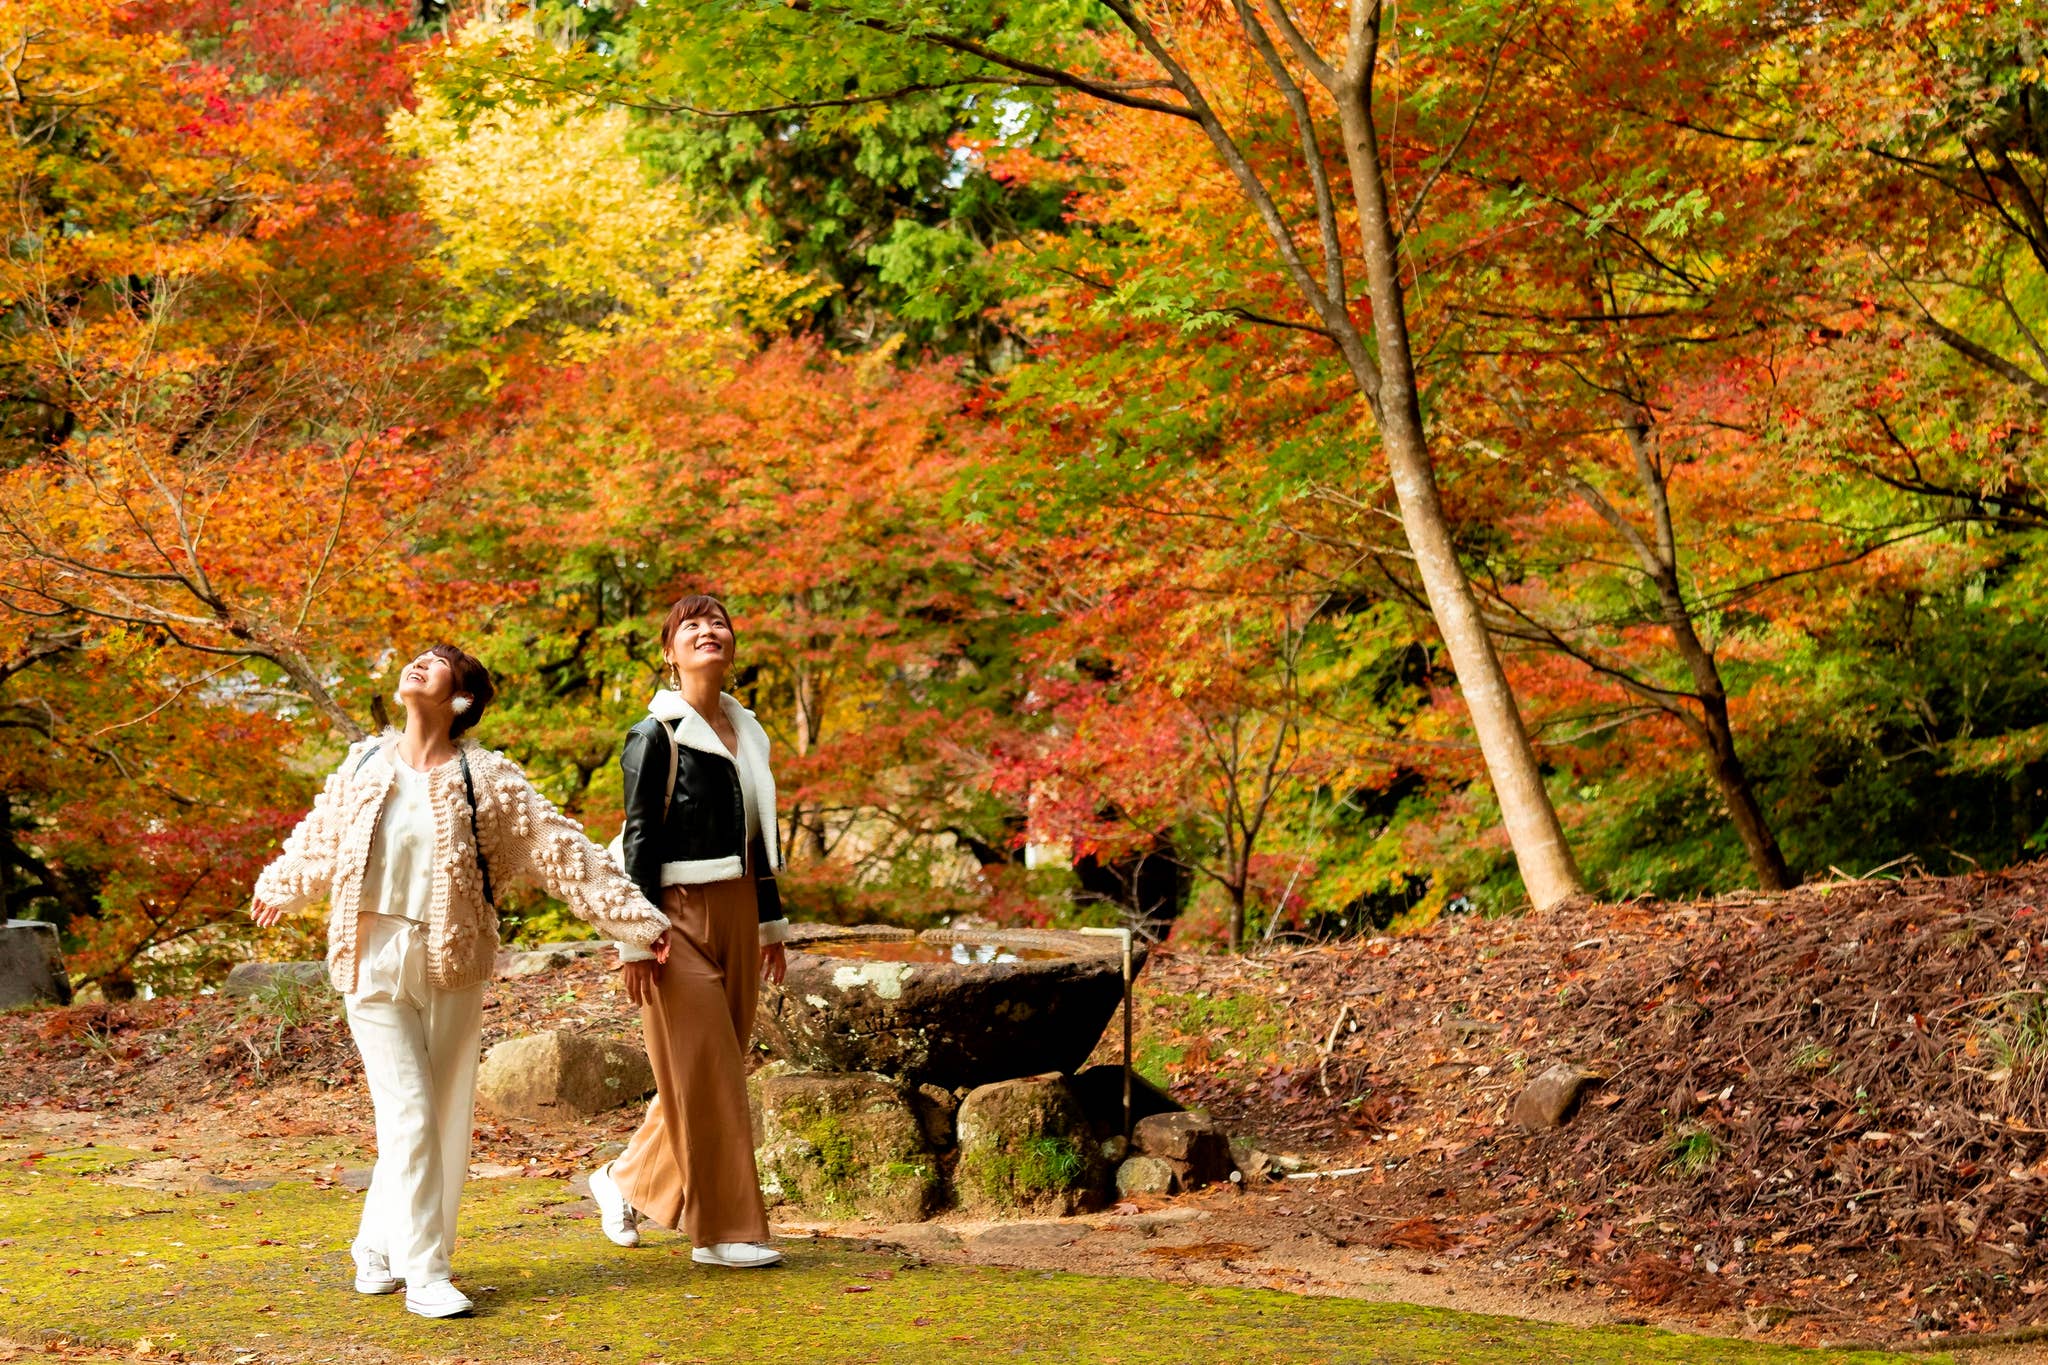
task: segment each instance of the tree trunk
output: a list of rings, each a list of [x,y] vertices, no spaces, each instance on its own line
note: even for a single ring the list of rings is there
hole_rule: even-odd
[[[1395,238],[1369,105],[1369,85],[1337,100],[1363,246],[1380,381],[1370,397],[1408,541],[1424,591],[1469,710],[1510,841],[1528,893],[1539,909],[1583,892],[1584,885],[1543,782],[1537,758],[1446,522],[1419,405]]]
[[[793,668],[795,754],[800,758],[808,755],[816,744],[822,729],[822,686],[815,681],[810,672],[799,664]],[[801,858],[821,860],[825,857],[826,845],[822,813],[811,814],[801,803],[792,802],[789,811],[792,851]]]
[[[1727,713],[1725,697],[1716,697],[1713,704],[1705,707],[1710,766],[1749,859],[1760,888],[1767,891],[1786,890],[1798,884],[1798,878],[1785,859],[1756,796],[1752,782],[1736,748]]]
[[[1785,860],[1737,748],[1730,718],[1726,689],[1714,653],[1699,636],[1676,571],[1678,554],[1663,466],[1652,448],[1648,410],[1639,408],[1627,418],[1626,427],[1639,487],[1648,505],[1656,540],[1654,546],[1628,527],[1624,518],[1582,481],[1580,485],[1601,515],[1622,529],[1652,579],[1672,641],[1692,678],[1701,716],[1693,729],[1707,752],[1710,768],[1742,841],[1761,890],[1787,890],[1799,881]]]
[[[0,923],[13,917],[14,839],[12,825],[12,801],[10,792],[0,791]]]
[[[1693,677],[1696,699],[1703,713],[1693,730],[1708,755],[1710,769],[1743,843],[1760,888],[1768,891],[1788,889],[1798,883],[1776,840],[1736,746],[1725,691],[1716,659],[1700,640],[1672,570],[1666,567],[1657,574],[1656,583],[1666,620],[1676,646]]]

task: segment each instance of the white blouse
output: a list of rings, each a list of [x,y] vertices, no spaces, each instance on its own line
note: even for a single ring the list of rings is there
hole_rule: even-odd
[[[390,761],[397,778],[383,805],[364,871],[362,911],[425,923],[431,901],[435,851],[435,831],[430,799],[430,774],[419,772],[393,753]]]

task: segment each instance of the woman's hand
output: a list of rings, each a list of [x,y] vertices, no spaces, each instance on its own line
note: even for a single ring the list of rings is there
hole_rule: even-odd
[[[779,987],[784,982],[787,968],[786,944],[779,942],[762,946],[760,950],[762,979]]]
[[[636,1007],[645,1008],[657,993],[662,963],[658,960],[634,960],[622,965],[623,984],[629,999]]]
[[[283,907],[256,902],[252,904],[252,916],[258,925],[265,928],[273,927],[280,922],[285,912]]]
[[[662,966],[669,960],[670,950],[669,934],[665,931],[647,946],[654,956],[651,960],[643,959],[622,962],[621,967],[623,984],[629,999],[634,1006],[644,1008],[657,990]]]

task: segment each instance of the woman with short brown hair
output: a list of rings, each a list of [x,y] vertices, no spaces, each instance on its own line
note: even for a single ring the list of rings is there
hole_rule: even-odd
[[[768,738],[749,710],[722,690],[734,658],[735,634],[727,608],[712,596],[694,595],[676,602],[664,622],[660,643],[671,687],[657,692],[644,719],[630,731],[622,756],[627,814],[617,848],[627,876],[667,914],[672,950],[665,965],[621,945],[626,991],[642,1009],[643,1030],[658,1089],[645,1119],[620,1157],[591,1174],[606,1236],[621,1246],[638,1245],[640,1219],[687,1232],[698,1263],[741,1269],[769,1265],[782,1258],[772,1247],[752,1147],[744,1068],[760,979],[783,980],[787,930],[774,875],[780,863]]]

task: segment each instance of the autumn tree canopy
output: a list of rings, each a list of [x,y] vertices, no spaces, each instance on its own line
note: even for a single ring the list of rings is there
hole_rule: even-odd
[[[1913,859],[1935,870],[2002,865],[2048,844],[2048,493],[2048,55],[2038,14],[1953,0],[1648,10],[1602,4],[1314,8],[1276,0],[901,7],[860,0],[457,7],[427,27],[402,5],[174,0],[68,6],[4,4],[11,231],[0,265],[0,899],[62,925],[80,971],[110,992],[211,975],[248,948],[246,883],[346,739],[388,722],[392,661],[443,638],[477,652],[502,682],[486,731],[601,837],[618,817],[616,746],[656,683],[659,614],[683,590],[724,594],[739,620],[742,694],[777,743],[799,916],[1132,921],[1236,944],[1601,895],[1771,887]],[[569,928],[537,897],[506,906],[529,935]]]

